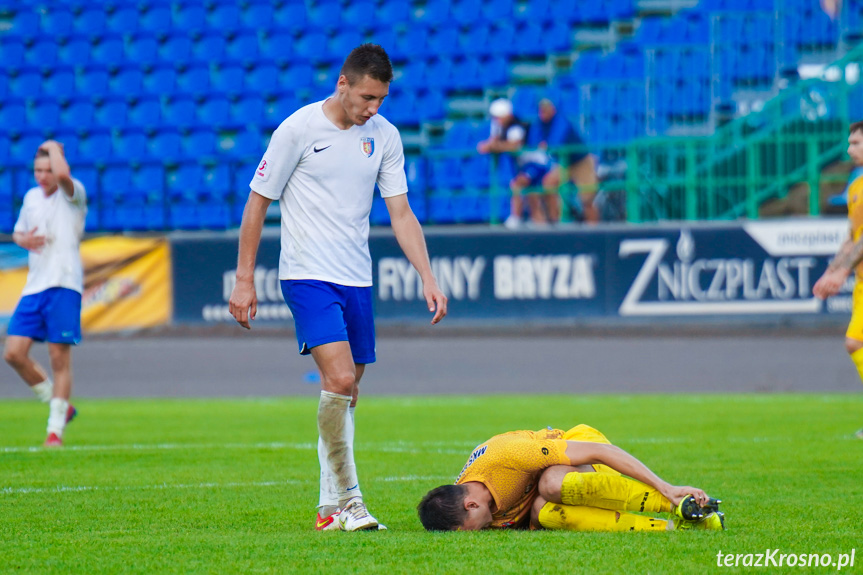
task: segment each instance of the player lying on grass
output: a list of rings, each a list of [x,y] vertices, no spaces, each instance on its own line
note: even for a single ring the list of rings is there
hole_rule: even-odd
[[[420,520],[426,529],[439,531],[499,528],[563,529],[582,531],[661,531],[679,529],[724,529],[724,515],[718,511],[719,500],[710,498],[703,490],[689,486],[674,486],[661,479],[635,457],[610,443],[601,432],[586,425],[579,425],[566,432],[550,428],[538,431],[515,431],[494,436],[473,451],[454,485],[441,486],[430,491],[418,505]],[[673,515],[669,521],[631,511],[652,513],[667,512]]]

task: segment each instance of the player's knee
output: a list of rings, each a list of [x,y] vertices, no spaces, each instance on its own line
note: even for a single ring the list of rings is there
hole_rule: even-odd
[[[326,376],[323,380],[324,390],[342,395],[348,395],[353,397],[356,380],[356,374],[352,371],[344,371]]]
[[[538,487],[539,495],[547,501],[560,501],[561,489],[563,474],[549,467],[541,476],[539,480]]]
[[[850,338],[845,338],[845,347],[848,354],[852,354],[861,349],[863,349],[863,341],[858,340]]]
[[[12,367],[17,367],[22,365],[26,362],[27,356],[23,351],[7,345],[4,349],[4,361]]]
[[[545,498],[541,496],[537,496],[532,505],[530,521],[532,526],[536,529],[541,527],[539,520],[539,515],[542,509],[547,502]]]

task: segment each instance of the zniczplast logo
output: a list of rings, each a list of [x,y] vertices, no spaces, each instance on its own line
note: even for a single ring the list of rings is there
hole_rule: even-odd
[[[646,258],[630,287],[619,309],[622,316],[679,315],[801,313],[817,313],[821,308],[822,302],[811,295],[812,271],[817,262],[816,258],[807,256],[757,259],[751,258],[698,258],[696,243],[690,231],[682,229],[676,247],[676,258],[666,261],[672,243],[667,239],[659,238],[622,240],[619,247],[619,257],[624,258],[646,253]]]

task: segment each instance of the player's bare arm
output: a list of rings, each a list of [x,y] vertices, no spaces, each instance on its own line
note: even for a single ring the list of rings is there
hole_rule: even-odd
[[[572,441],[567,441],[566,454],[573,466],[598,463],[606,465],[630,477],[657,489],[664,496],[676,505],[687,495],[693,495],[700,505],[706,505],[709,498],[703,490],[690,486],[674,486],[663,480],[636,458],[617,446],[590,442]]]
[[[57,180],[58,187],[70,198],[74,195],[74,184],[71,175],[71,170],[65,158],[64,150],[61,144],[53,140],[44,141],[38,149],[48,152],[51,171]]]
[[[250,321],[255,319],[257,310],[257,300],[254,282],[254,271],[257,253],[267,209],[272,201],[252,191],[249,195],[244,211],[239,234],[239,250],[235,284],[229,302],[229,309],[231,314],[240,325],[247,329],[251,329]]]
[[[390,215],[392,228],[399,244],[408,259],[420,275],[423,283],[423,292],[430,311],[434,313],[431,323],[436,324],[447,314],[447,298],[440,289],[432,272],[426,245],[420,224],[410,208],[406,194],[384,198]]]
[[[848,238],[842,245],[822,276],[816,283],[813,288],[814,295],[821,299],[837,294],[848,277],[863,259],[863,236],[856,243],[849,234]]]

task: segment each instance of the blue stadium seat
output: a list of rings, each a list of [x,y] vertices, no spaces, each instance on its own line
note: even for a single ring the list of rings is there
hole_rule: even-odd
[[[379,8],[376,14],[376,19],[379,25],[391,27],[392,25],[406,23],[410,20],[412,7],[410,3],[402,0],[382,0]]]
[[[153,202],[161,202],[165,194],[165,176],[163,164],[160,162],[143,162],[137,166],[132,175],[132,183],[134,188],[141,197]]]
[[[263,97],[276,92],[280,90],[279,79],[279,70],[276,66],[265,61],[262,61],[250,67],[246,73],[245,84],[246,89]]]
[[[469,54],[486,55],[492,53],[495,47],[491,45],[489,38],[491,33],[491,23],[480,21],[472,25],[463,27],[459,30],[458,41],[459,51],[465,54]]]
[[[350,29],[365,32],[373,28],[376,18],[376,8],[375,3],[370,0],[360,0],[349,3],[341,12],[342,20],[344,25],[343,29]]]
[[[9,82],[9,77],[5,74],[0,74],[0,102],[8,97],[10,93]]]
[[[216,152],[216,136],[212,126],[208,126],[201,128],[194,128],[183,133],[181,145],[183,154],[187,157],[202,158],[214,155]]]
[[[65,156],[70,163],[74,165],[77,161],[79,157],[78,148],[79,141],[80,139],[76,130],[67,128],[65,129],[59,129],[54,132],[53,139],[57,141],[63,145],[64,152]]]
[[[193,42],[191,38],[184,33],[185,32],[181,30],[167,36],[159,45],[158,55],[161,60],[165,62],[175,63],[184,63],[192,60],[193,46]]]
[[[22,6],[18,6],[14,13],[12,20],[12,25],[9,31],[9,36],[26,37],[33,37],[39,35],[40,21],[40,15],[33,9]]]
[[[330,61],[334,56],[327,51],[328,41],[327,35],[318,30],[312,29],[307,32],[294,42],[294,48],[295,55],[310,62],[316,63]]]
[[[313,81],[313,71],[311,65],[306,62],[293,62],[281,70],[279,81],[281,86],[295,87],[310,86]]]
[[[451,86],[453,81],[453,70],[452,61],[446,57],[437,57],[427,60],[427,80],[426,85],[430,87],[441,88],[445,89]]]
[[[43,77],[42,89],[43,93],[58,99],[64,99],[74,93],[75,89],[75,73],[73,67],[63,66],[56,66],[48,70]]]
[[[77,70],[75,84],[77,92],[81,94],[98,95],[104,94],[108,92],[109,84],[109,74],[106,68],[100,65],[89,65]]]
[[[191,161],[181,163],[167,173],[167,185],[168,199],[172,202],[178,201],[184,199],[193,199],[197,198],[203,186],[203,180],[204,170],[202,166],[196,162]]]
[[[484,86],[501,86],[509,83],[509,66],[506,57],[502,55],[489,55],[481,58],[480,65],[480,75]]]
[[[137,63],[140,65],[150,65],[156,62],[159,57],[158,53],[159,45],[155,37],[145,32],[141,32],[129,36],[126,46],[126,60]]]
[[[195,100],[192,96],[180,93],[176,93],[166,97],[163,103],[162,114],[162,119],[164,123],[176,126],[187,126],[196,123],[196,113],[197,105]]]
[[[274,29],[266,32],[263,36],[263,40],[260,47],[261,61],[268,61],[278,65],[286,64],[293,61],[292,46],[294,39],[291,34],[282,30]]]
[[[42,77],[40,72],[35,68],[21,68],[11,72],[10,75],[8,89],[10,94],[15,97],[24,98],[34,97],[41,92]]]
[[[44,135],[40,132],[29,130],[13,134],[10,143],[9,157],[14,161],[24,163],[29,166],[38,148],[45,139]],[[24,173],[28,180],[32,179],[32,172]]]
[[[411,88],[418,88],[427,86],[427,69],[425,60],[421,59],[410,59],[399,71],[400,75],[397,79],[398,85],[406,89]]]
[[[444,55],[452,57],[459,53],[459,46],[458,42],[459,36],[458,29],[447,22],[443,22],[435,27],[429,34],[427,41],[429,46],[433,48],[435,54]]]
[[[203,5],[195,2],[184,2],[176,5],[173,24],[175,29],[180,30],[199,30],[206,27],[206,11]]]
[[[314,29],[323,31],[327,33],[341,28],[341,18],[342,8],[341,3],[337,0],[322,0],[309,6],[308,15],[308,20],[311,25],[308,30]]]
[[[423,90],[417,93],[417,102],[418,116],[420,120],[438,120],[443,119],[446,113],[445,106],[445,100],[443,92],[439,89],[431,88],[432,89]]]
[[[112,152],[112,140],[110,132],[106,129],[92,129],[81,135],[78,148],[80,159],[92,161],[103,161],[111,156]]]
[[[214,65],[211,71],[211,84],[214,90],[227,94],[239,93],[243,91],[245,72],[241,65],[227,62],[224,62]]]
[[[264,27],[272,26],[275,19],[275,10],[273,4],[267,0],[253,0],[241,3],[241,23],[244,28],[251,30],[258,30]]]
[[[133,127],[126,127],[116,131],[113,146],[115,156],[119,157],[131,162],[143,159],[147,156],[147,137],[142,129]]]
[[[100,186],[105,197],[113,197],[117,198],[125,196],[128,197],[132,191],[132,168],[127,164],[123,163],[108,165],[100,175]]]
[[[352,50],[363,43],[364,37],[358,30],[355,29],[351,30],[342,30],[335,33],[329,43],[329,51],[335,55],[344,55],[343,58]]]
[[[138,31],[139,21],[139,15],[137,9],[131,4],[119,4],[115,6],[108,12],[107,25],[108,31],[115,34],[130,34]]]
[[[175,91],[177,80],[177,73],[173,64],[158,64],[147,69],[143,78],[143,87],[145,91],[151,94],[160,94],[167,95],[171,94]]]
[[[48,36],[56,36],[68,34],[72,32],[73,24],[73,17],[71,12],[61,5],[56,4],[45,7],[42,16],[41,28],[44,34]]]
[[[109,79],[109,89],[112,93],[132,97],[137,96],[143,92],[143,81],[144,73],[133,63],[129,63],[118,69]]]
[[[224,57],[226,46],[226,40],[222,34],[215,32],[206,32],[196,36],[192,48],[192,56],[194,60],[201,62],[208,63],[211,61],[221,61]]]
[[[420,194],[424,194],[427,188],[427,161],[421,156],[408,154],[405,158],[405,169],[408,187],[411,192],[416,192]]]
[[[156,33],[160,33],[171,29],[172,21],[172,15],[169,5],[160,5],[154,3],[139,14],[139,27],[143,30],[147,30]]]
[[[127,125],[129,112],[126,96],[122,95],[117,95],[101,99],[95,109],[95,120],[98,125],[110,129],[118,129]]]
[[[102,35],[107,29],[107,16],[105,10],[99,7],[89,7],[76,14],[73,23],[73,28],[76,33],[97,36]]]
[[[451,18],[460,25],[467,25],[474,26],[480,23],[482,19],[481,10],[482,4],[480,0],[455,0],[451,6]],[[529,6],[533,2],[528,2]]]
[[[490,53],[497,54],[516,54],[518,51],[518,40],[516,36],[515,27],[511,21],[500,19],[502,20],[493,21],[493,25],[489,31],[488,42],[490,49]]]
[[[24,100],[10,99],[0,100],[0,125],[5,131],[9,132],[21,128],[26,125],[26,112]]]
[[[207,20],[208,26],[215,30],[232,31],[238,29],[242,22],[240,8],[236,3],[230,2],[213,4],[211,9],[207,14]]]
[[[60,107],[56,99],[52,98],[29,99],[26,113],[27,121],[31,126],[37,126],[52,127],[59,124],[60,116]]]
[[[82,35],[74,35],[72,36],[57,38],[58,46],[58,52],[57,57],[58,61],[61,65],[76,66],[82,66],[90,63],[90,42],[88,38]]]
[[[307,29],[308,13],[304,3],[296,2],[286,2],[276,5],[273,16],[273,30],[284,30],[290,33],[295,33],[303,31]]]
[[[264,121],[268,127],[274,128],[301,107],[300,102],[292,92],[287,92],[268,99],[264,107]]]
[[[397,33],[396,42],[397,49],[409,60],[417,58],[423,58],[430,54],[434,47],[430,47],[428,40],[429,36],[429,32],[428,27],[423,24],[417,23],[399,29]]]
[[[63,126],[85,130],[89,129],[94,124],[95,112],[95,106],[87,96],[78,96],[68,101],[61,110],[60,121]]]
[[[451,72],[452,76],[449,85],[458,90],[473,90],[480,91],[485,87],[482,80],[480,65],[478,58],[468,56],[466,57],[457,57],[453,60]]]
[[[221,152],[229,155],[235,158],[260,158],[264,151],[261,140],[260,133],[254,129],[241,129],[236,131],[226,132],[219,134],[218,144],[218,148]]]
[[[122,37],[118,36],[103,36],[96,39],[91,49],[92,61],[108,66],[117,66],[124,62],[125,57],[124,50],[124,43]]]
[[[94,210],[95,206],[99,202],[93,201],[100,196],[98,168],[93,165],[75,165],[73,171],[73,177],[77,179],[84,185],[88,200],[88,216],[86,230],[90,231],[96,228],[91,225],[89,214],[90,211]]]
[[[158,97],[154,96],[145,96],[143,95],[131,101],[129,109],[129,120],[132,125],[144,128],[151,128],[161,124],[161,103]]]
[[[227,96],[217,93],[212,93],[197,105],[197,117],[199,122],[203,125],[215,127],[223,126],[229,122],[230,116],[230,102]]]
[[[160,127],[156,132],[151,135],[147,142],[148,154],[151,158],[165,160],[174,160],[179,159],[181,151],[181,137],[179,133],[175,128],[167,127]]]
[[[58,57],[58,49],[57,42],[52,38],[45,38],[35,40],[27,46],[24,56],[24,64],[39,67],[50,67],[56,64]]]
[[[227,58],[238,62],[249,63],[257,61],[259,56],[259,46],[257,34],[253,32],[241,32],[230,38],[226,46],[226,54]]]
[[[17,68],[23,65],[25,53],[25,46],[21,39],[14,36],[0,36],[0,66],[4,69]]]
[[[233,195],[234,191],[230,175],[230,169],[227,164],[220,162],[204,165],[204,193],[205,197],[212,201],[226,201]]]
[[[179,67],[176,82],[179,91],[189,94],[202,94],[210,91],[210,70],[208,66],[204,64],[192,64]]]
[[[268,90],[253,90],[253,93],[239,98],[233,102],[230,108],[230,119],[234,122],[243,125],[258,125],[262,123],[264,119],[264,100],[259,94],[266,94]]]
[[[490,184],[490,179],[491,167],[489,155],[474,155],[463,162],[462,166],[463,180],[465,185],[470,187],[487,188]]]

